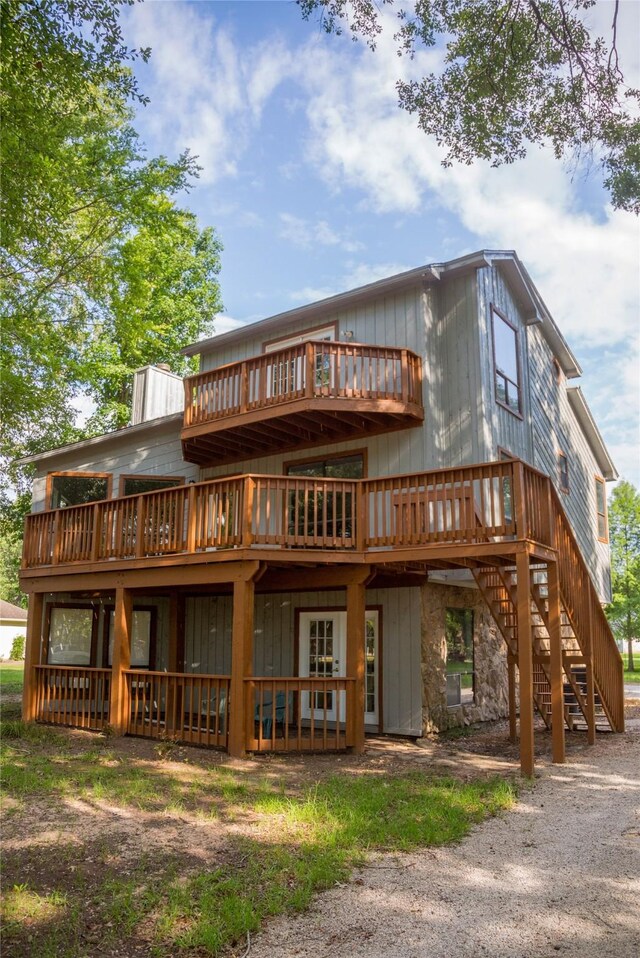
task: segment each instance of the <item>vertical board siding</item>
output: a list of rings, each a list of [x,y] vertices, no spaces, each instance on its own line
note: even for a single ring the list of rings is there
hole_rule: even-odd
[[[133,436],[121,435],[117,438],[110,439],[103,449],[98,445],[74,452],[67,452],[38,465],[38,472],[34,480],[32,511],[39,512],[49,507],[46,501],[46,476],[49,471],[63,471],[109,472],[113,474],[112,497],[119,497],[122,493],[119,480],[120,475],[175,475],[195,480],[199,478],[198,467],[183,460],[180,438],[181,420],[174,420],[164,428],[151,430],[148,435],[139,433]]]
[[[422,731],[422,699],[420,661],[421,639],[421,620],[419,588],[367,590],[366,607],[381,606],[383,688],[382,693],[383,731],[397,734],[420,735]],[[295,640],[295,609],[321,607],[346,607],[345,591],[336,590],[322,592],[267,594],[257,595],[255,601],[254,644],[254,675],[262,677],[295,676],[296,661]],[[216,674],[229,674],[231,665],[232,597],[227,595],[190,597],[186,602],[185,657],[185,670]]]
[[[569,403],[566,378],[557,383],[553,362],[553,352],[543,335],[540,324],[526,325],[504,279],[496,268],[486,267],[478,271],[478,307],[485,400],[487,412],[487,431],[490,441],[483,458],[490,460],[498,457],[500,448],[505,449],[533,465],[550,476],[558,492],[602,600],[610,598],[609,559],[608,545],[597,541],[597,520],[594,476],[600,473],[595,457]],[[523,421],[495,403],[490,303],[497,305],[519,332]],[[569,494],[563,494],[559,487],[557,454],[561,449],[569,459]]]
[[[537,326],[529,330],[529,349],[532,374],[532,389],[531,393],[534,439],[533,465],[551,476],[602,601],[610,601],[610,557],[608,544],[598,542],[595,476],[602,473],[593,452],[569,402],[567,391],[567,380],[563,377],[557,383],[552,361],[554,356]],[[567,456],[569,465],[569,493],[560,491],[557,455],[560,450]]]

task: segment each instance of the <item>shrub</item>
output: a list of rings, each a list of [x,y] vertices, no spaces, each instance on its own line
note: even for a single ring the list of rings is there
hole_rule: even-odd
[[[14,661],[24,660],[25,654],[25,635],[16,635],[13,640],[10,652],[10,659]]]

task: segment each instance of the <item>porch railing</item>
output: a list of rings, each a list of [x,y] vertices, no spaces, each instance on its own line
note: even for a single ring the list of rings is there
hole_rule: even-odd
[[[316,548],[348,550],[384,549],[435,543],[474,543],[510,537],[528,538],[550,545],[548,479],[521,463],[507,461],[375,479],[356,480],[287,476],[250,475],[221,479],[29,515],[26,520],[23,569],[77,562],[93,562],[198,553],[235,547]]]
[[[104,728],[109,722],[109,699],[111,675],[110,669],[54,665],[35,665],[35,679],[36,717],[39,721],[73,727],[97,730]]]
[[[127,693],[130,705],[129,718],[127,729],[129,734],[158,739],[177,740],[192,744],[227,747],[230,676],[158,672],[142,670],[127,670],[125,674]]]
[[[353,716],[355,679],[333,676],[328,678],[302,677],[252,678],[245,680],[248,723],[247,749],[253,751],[340,751],[353,744]]]
[[[417,355],[406,349],[327,341],[309,341],[204,372],[185,379],[184,428],[280,405],[301,398],[342,398],[380,400],[393,400],[421,406],[421,360]]]

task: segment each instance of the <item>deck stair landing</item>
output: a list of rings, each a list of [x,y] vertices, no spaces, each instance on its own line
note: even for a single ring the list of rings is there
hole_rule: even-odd
[[[549,632],[546,565],[532,565],[530,583],[533,659],[533,702],[548,729],[552,728],[550,667],[550,637]],[[562,656],[564,677],[563,688],[565,725],[571,732],[588,728],[588,671],[586,659],[564,603],[561,603]],[[516,597],[517,577],[514,567],[486,566],[475,570],[474,575],[481,592],[507,645],[510,657],[518,664],[518,638]],[[596,676],[594,678],[594,706],[595,727],[597,731],[611,731],[615,727],[603,707]]]

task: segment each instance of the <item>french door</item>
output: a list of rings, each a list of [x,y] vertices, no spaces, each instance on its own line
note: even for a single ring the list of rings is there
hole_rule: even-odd
[[[346,611],[322,610],[300,613],[299,650],[299,674],[303,677],[326,678],[346,676]],[[365,627],[365,724],[378,725],[378,611],[367,609]],[[303,695],[301,706],[302,718],[335,721],[338,715],[343,722],[346,716],[346,693],[330,690],[309,692]]]

